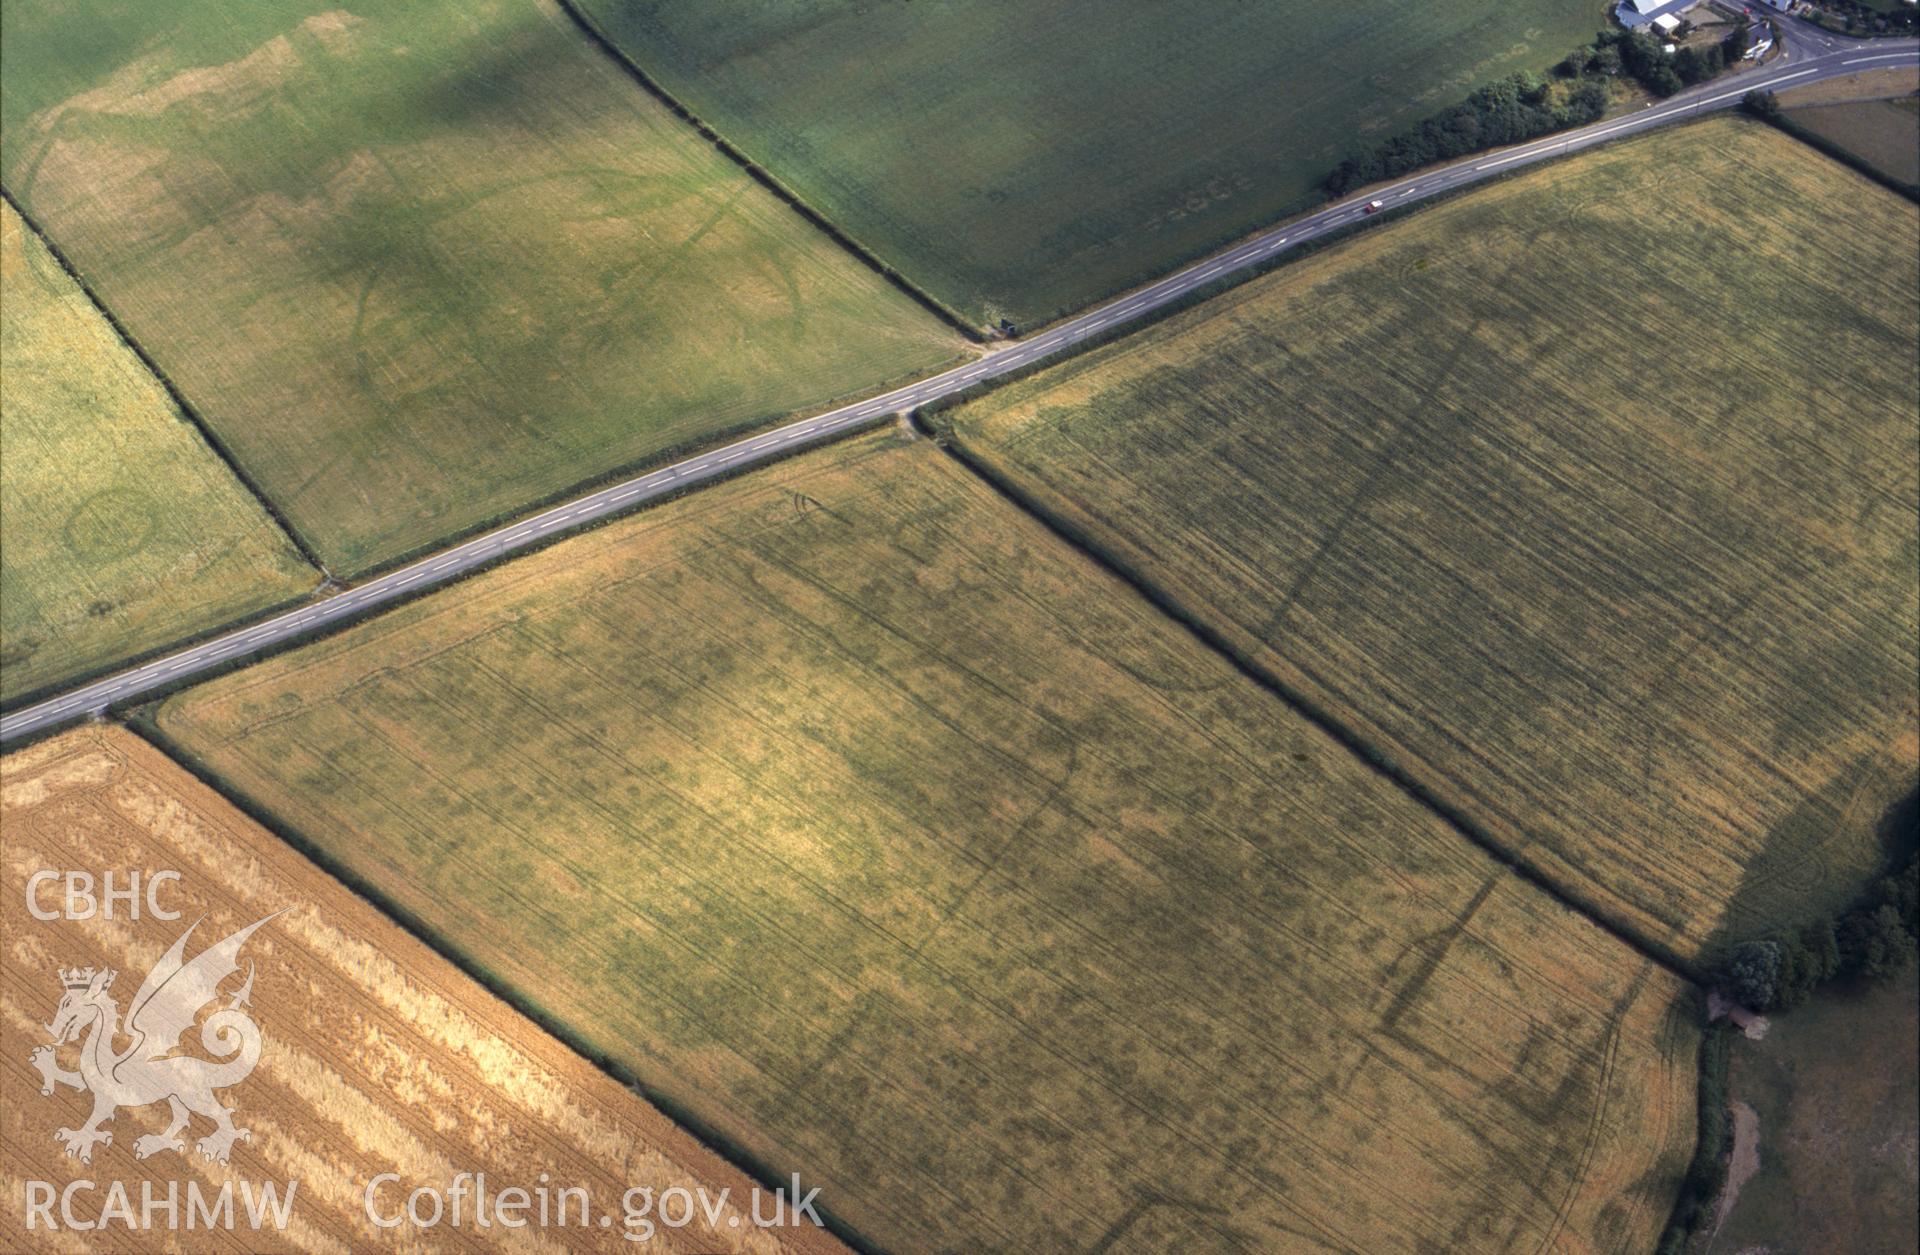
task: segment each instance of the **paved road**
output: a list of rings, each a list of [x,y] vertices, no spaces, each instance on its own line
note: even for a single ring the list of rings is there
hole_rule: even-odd
[[[1798,58],[1804,63],[1806,59],[1834,53],[1857,55],[1855,50],[1863,47],[1863,41],[1845,35],[1837,34],[1811,22],[1785,14],[1756,10],[1756,17],[1762,11],[1780,30],[1785,51],[1789,58]]]
[[[0,742],[132,699],[256,651],[275,646],[452,579],[477,566],[606,516],[877,421],[1057,354],[1132,321],[1211,282],[1364,219],[1365,202],[1376,198],[1395,209],[1524,166],[1707,111],[1733,107],[1749,89],[1795,86],[1878,68],[1920,63],[1920,40],[1854,42],[1790,21],[1788,50],[1770,64],[1694,90],[1634,114],[1425,172],[1286,224],[1059,325],[934,377],[713,450],[578,498],[442,551],[355,587],[0,717]]]

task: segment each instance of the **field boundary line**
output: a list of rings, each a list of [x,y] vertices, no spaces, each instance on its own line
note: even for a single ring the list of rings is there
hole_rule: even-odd
[[[844,230],[689,108],[620,48],[574,0],[552,0],[586,37],[625,71],[644,90],[753,179],[847,253],[972,343],[985,343],[986,336],[960,314],[917,284]]]
[[[1772,110],[1743,108],[1742,113],[1770,126],[1830,160],[1916,204],[1920,204],[1920,185],[1903,181],[1837,142],[1809,128],[1790,116],[1791,107],[1779,105],[1777,99]],[[1870,102],[1852,101],[1826,105],[1802,106],[1802,108],[1830,108]],[[1910,99],[1910,93],[1889,99]]]
[[[230,449],[86,279],[34,217],[5,186],[0,186],[0,198],[16,213],[114,331],[117,337],[135,356],[228,470],[258,503],[295,548],[301,558],[323,578],[332,579],[331,573],[309,542],[273,500],[258,485]]]
[[[1446,801],[1335,716],[1243,652],[1222,633],[1111,552],[1107,546],[1036,501],[1017,483],[952,439],[936,435],[937,445],[997,494],[1096,565],[1127,584],[1206,647],[1315,726],[1501,866],[1566,909],[1581,916],[1637,954],[1690,985],[1703,987],[1711,982],[1707,970],[1681,956],[1677,951],[1612,920],[1599,905],[1571,887],[1558,883],[1489,832],[1463,810]]]
[[[732,1139],[654,1089],[582,1033],[463,950],[433,926],[324,849],[171,736],[146,711],[122,721],[128,732],[154,748],[326,875],[453,966],[542,1031],[622,1087],[638,1095],[691,1138],[762,1187],[789,1186],[788,1180]],[[818,1201],[814,1205],[826,1230],[860,1255],[888,1255]]]

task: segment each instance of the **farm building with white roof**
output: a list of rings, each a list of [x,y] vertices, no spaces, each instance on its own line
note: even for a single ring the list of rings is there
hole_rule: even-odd
[[[1651,25],[1659,18],[1674,15],[1694,5],[1699,0],[1619,0],[1615,10],[1616,16],[1623,26],[1634,29]]]

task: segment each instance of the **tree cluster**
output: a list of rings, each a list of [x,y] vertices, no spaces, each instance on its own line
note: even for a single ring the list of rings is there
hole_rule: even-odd
[[[1777,123],[1784,118],[1784,111],[1774,93],[1770,91],[1760,90],[1747,92],[1742,98],[1742,106],[1745,111],[1755,117],[1765,121]]]
[[[1473,92],[1466,100],[1342,162],[1321,183],[1329,195],[1340,196],[1369,183],[1394,178],[1425,166],[1599,120],[1609,103],[1605,79],[1625,75],[1662,97],[1714,78],[1739,59],[1746,47],[1747,24],[1742,20],[1721,43],[1696,48],[1688,45],[1669,55],[1656,38],[1643,31],[1611,30],[1599,33],[1591,44],[1575,50],[1555,68],[1560,77],[1580,80],[1571,90],[1556,89],[1535,76],[1517,73]]]
[[[1719,43],[1703,47],[1686,46],[1669,55],[1658,38],[1642,30],[1612,30],[1598,34],[1591,48],[1578,50],[1561,63],[1560,72],[1576,76],[1590,72],[1610,76],[1625,74],[1650,92],[1663,97],[1714,78],[1740,59],[1746,48],[1747,25],[1743,20]]]
[[[1911,10],[1890,13],[1880,12],[1856,0],[1820,0],[1820,12],[1815,18],[1822,25],[1857,35],[1884,33],[1911,32],[1920,27],[1920,15]]]
[[[1877,879],[1856,903],[1837,918],[1819,918],[1790,933],[1748,941],[1735,948],[1724,975],[1725,986],[1740,1003],[1759,1011],[1783,1011],[1801,1003],[1819,986],[1834,980],[1856,977],[1883,981],[1902,969],[1920,945],[1920,856],[1913,857],[1898,873]]]
[[[1720,42],[1703,47],[1685,46],[1668,55],[1660,39],[1643,30],[1611,30],[1598,33],[1592,45],[1576,49],[1555,68],[1564,77],[1629,77],[1653,94],[1666,97],[1686,87],[1709,81],[1740,60],[1746,50],[1750,24],[1742,18]]]
[[[1604,84],[1586,82],[1568,94],[1562,103],[1553,103],[1551,87],[1533,75],[1515,74],[1474,91],[1461,103],[1342,162],[1322,183],[1330,195],[1339,196],[1369,183],[1393,178],[1428,165],[1486,149],[1531,139],[1555,130],[1596,121],[1603,115],[1608,100]]]

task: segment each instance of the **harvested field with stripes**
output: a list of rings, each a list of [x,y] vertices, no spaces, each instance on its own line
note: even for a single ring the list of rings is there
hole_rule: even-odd
[[[608,1079],[130,732],[90,726],[0,758],[0,943],[5,955],[0,999],[0,1249],[16,1252],[183,1250],[339,1252],[373,1250],[652,1251],[738,1255],[845,1255],[845,1248],[819,1228],[760,1230],[747,1223],[750,1181],[635,1095]],[[199,1156],[192,1141],[213,1128],[197,1115],[186,1130],[187,1149],[136,1157],[137,1138],[161,1134],[166,1105],[120,1108],[87,1164],[66,1157],[55,1130],[84,1124],[92,1099],[61,1084],[47,1097],[28,1054],[43,1044],[63,994],[60,968],[116,969],[109,993],[128,1012],[143,979],[196,917],[186,957],[271,914],[240,952],[252,972],[245,1009],[263,1041],[254,1071],[220,1094],[250,1136],[234,1144],[224,1165]],[[245,1188],[294,1183],[285,1227],[186,1230],[184,1202],[176,1230],[134,1231],[110,1219],[104,1229],[76,1233],[53,1205],[54,1229],[26,1226],[25,1183],[42,1181],[61,1191],[80,1179],[96,1183],[71,1197],[76,1222],[100,1221],[117,1182],[141,1215],[143,1185],[211,1196],[232,1184],[239,1216]],[[386,1172],[372,1199],[382,1221],[401,1215],[413,1188],[447,1189],[458,1172],[486,1173],[488,1191],[524,1188],[538,1212],[538,1189],[550,1188],[548,1219],[560,1214],[559,1189],[584,1187],[592,1221],[582,1227],[573,1197],[564,1201],[568,1226],[527,1227],[477,1226],[471,1198],[462,1225],[377,1227],[367,1216],[367,1187]],[[179,882],[163,882],[152,902],[182,916],[170,923],[116,902],[114,919],[34,920],[25,907],[29,878],[40,869],[88,869],[92,877],[176,869]],[[732,1191],[714,1224],[657,1228],[643,1247],[625,1241],[627,1189]],[[56,1050],[58,1067],[74,1070],[84,1042]],[[60,885],[38,887],[40,908],[59,910]],[[187,1031],[184,1045],[197,1054],[201,1033]],[[219,988],[229,996],[242,984],[237,973]]]
[[[0,206],[0,354],[0,518],[5,518],[4,561],[0,561],[0,699],[12,700],[311,591],[321,578],[179,409],[10,205]]]
[[[10,0],[6,7],[2,170],[9,192],[35,217],[335,576],[351,576],[606,473],[937,366],[960,353],[960,337],[775,197],[646,92],[548,0],[423,0],[350,12],[310,0],[184,0],[156,5],[100,0]]]
[[[1317,255],[1135,336],[990,395],[950,416],[960,443],[1024,495],[1199,620],[1497,843],[1653,947],[1708,961],[1723,938],[1748,936],[1843,908],[1885,859],[1879,821],[1917,771],[1920,523],[1920,213],[1913,204],[1762,125],[1726,118],[1634,139],[1490,186]]]
[[[805,1169],[832,1215],[882,1248],[948,1250],[1537,1248],[1644,1251],[1656,1238],[1692,1149],[1699,1007],[1684,982],[1512,873],[925,441],[890,432],[837,445],[624,520],[164,703],[158,726],[195,759],[761,1164]]]

